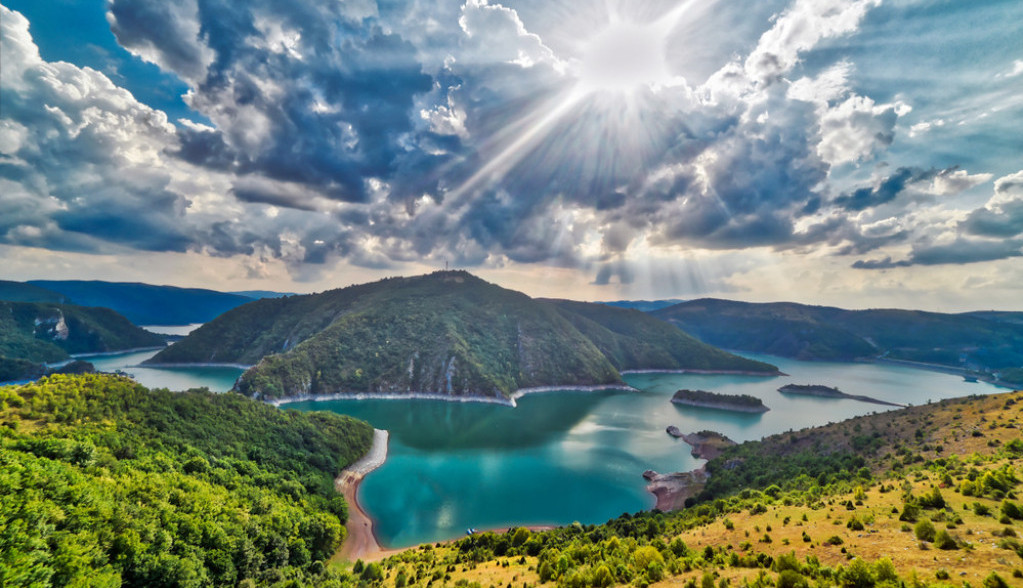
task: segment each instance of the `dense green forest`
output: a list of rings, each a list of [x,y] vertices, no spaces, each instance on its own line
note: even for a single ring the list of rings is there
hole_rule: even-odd
[[[335,414],[285,411],[232,394],[212,394],[202,389],[179,393],[148,389],[123,376],[96,375],[52,376],[29,385],[0,387],[0,580],[3,586],[135,586],[340,585],[346,577],[323,566],[343,540],[348,507],[332,485],[338,471],[368,451],[373,429],[363,422]]]
[[[561,300],[544,300],[559,309],[564,317],[597,346],[618,371],[653,369],[673,370],[745,371],[759,373],[774,373],[775,367],[765,363],[737,356],[702,342],[668,323],[638,310],[612,307],[600,304]]]
[[[109,309],[50,303],[28,303],[0,301],[0,355],[8,358],[25,360],[35,363],[55,362],[67,359],[69,354],[113,351],[123,349],[163,346],[164,341],[162,337],[144,330],[134,325],[124,317]]]
[[[636,312],[592,304],[539,301],[483,281],[465,272],[438,272],[424,276],[389,279],[313,295],[261,300],[228,312],[152,358],[151,363],[225,362],[259,364],[244,374],[239,383],[241,393],[262,398],[343,392],[410,393],[506,397],[517,389],[540,386],[621,384],[619,369],[674,369],[683,368],[754,371],[775,374],[774,366],[737,357],[696,341],[671,326]]]
[[[705,342],[728,349],[758,352],[801,359],[849,360],[859,358],[879,358],[928,363],[974,370],[1003,371],[1003,381],[1023,384],[1023,379],[1011,380],[1004,375],[1014,376],[1016,372],[1005,368],[1023,368],[1023,333],[1017,313],[982,312],[978,313],[950,314],[888,309],[851,311],[837,308],[785,303],[760,304],[701,298],[654,311],[652,315],[676,325]]]

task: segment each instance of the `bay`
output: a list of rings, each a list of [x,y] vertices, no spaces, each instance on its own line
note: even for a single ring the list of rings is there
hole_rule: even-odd
[[[654,501],[640,475],[648,468],[662,472],[690,470],[703,463],[691,456],[689,446],[665,434],[666,426],[676,425],[685,433],[711,428],[739,442],[895,408],[845,399],[830,399],[780,394],[776,389],[787,383],[832,385],[849,394],[865,395],[892,402],[917,405],[946,398],[999,391],[987,383],[966,383],[962,377],[889,364],[806,362],[763,355],[743,354],[776,365],[789,376],[771,377],[675,374],[628,374],[624,379],[638,391],[552,392],[522,397],[516,409],[502,405],[421,400],[347,400],[291,403],[285,407],[303,410],[329,410],[358,417],[391,432],[388,461],[366,478],[360,489],[360,501],[375,520],[380,542],[389,548],[460,537],[468,526],[483,529],[529,524],[601,523],[620,514],[652,508]],[[89,357],[100,371],[124,370],[146,386],[180,390],[204,386],[216,391],[228,391],[242,370],[224,367],[139,368],[156,351],[144,351]],[[669,398],[680,388],[757,396],[772,410],[761,415],[673,405]]]
[[[359,500],[375,520],[378,536],[384,546],[399,547],[458,537],[469,527],[484,529],[529,524],[601,523],[622,513],[652,508],[654,501],[640,475],[648,468],[662,472],[690,470],[703,463],[690,456],[689,446],[665,434],[665,427],[676,424],[684,433],[711,428],[739,442],[895,408],[845,399],[828,399],[780,394],[776,389],[787,383],[830,385],[843,391],[914,406],[951,397],[995,392],[999,389],[984,383],[968,383],[958,376],[888,364],[804,362],[768,356],[744,354],[777,365],[788,377],[670,374],[629,374],[625,378],[638,392],[555,392],[521,397],[517,409],[498,405],[435,401],[351,400],[293,403],[288,408],[333,411],[354,416],[391,431],[388,461],[363,481]],[[732,394],[748,394],[761,398],[771,411],[757,415],[673,405],[669,399],[680,387]]]

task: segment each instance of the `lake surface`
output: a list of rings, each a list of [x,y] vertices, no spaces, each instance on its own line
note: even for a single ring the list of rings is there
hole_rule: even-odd
[[[860,394],[894,402],[916,405],[945,398],[998,391],[986,383],[965,383],[962,377],[893,365],[802,362],[782,358],[743,354],[777,365],[788,377],[633,374],[625,378],[638,392],[561,392],[532,395],[519,399],[517,409],[498,405],[434,401],[352,400],[293,403],[287,407],[308,410],[330,410],[364,419],[391,432],[388,461],[365,479],[360,489],[360,501],[377,522],[376,530],[384,546],[399,547],[462,536],[468,526],[483,529],[525,524],[601,523],[622,513],[652,508],[654,500],[640,474],[648,468],[662,472],[690,470],[702,463],[690,456],[690,447],[664,433],[667,425],[677,425],[684,433],[712,428],[738,441],[757,439],[767,435],[894,408],[850,400],[783,395],[776,390],[786,383],[833,385],[850,394]],[[757,396],[772,410],[762,414],[746,414],[673,405],[669,400],[680,387]]]
[[[739,442],[894,408],[851,400],[784,395],[776,390],[785,383],[833,385],[850,394],[865,395],[892,402],[917,405],[946,398],[999,391],[987,383],[968,383],[958,376],[895,365],[804,362],[768,356],[743,354],[776,365],[790,376],[766,377],[719,375],[630,374],[625,379],[639,391],[557,392],[532,395],[519,399],[517,408],[491,404],[414,400],[352,400],[292,403],[287,407],[305,410],[330,410],[364,419],[391,432],[388,461],[367,477],[360,488],[360,501],[375,520],[381,543],[395,548],[461,536],[468,527],[484,529],[526,524],[601,523],[622,513],[649,509],[655,504],[640,474],[649,468],[662,472],[689,470],[700,466],[687,445],[666,435],[665,427],[676,424],[684,433],[711,428]],[[87,357],[101,371],[125,370],[146,386],[180,390],[204,386],[216,391],[228,391],[243,370],[225,367],[137,368],[156,351],[146,351]],[[680,388],[757,396],[772,410],[761,415],[671,405],[671,395]]]
[[[155,355],[157,350],[148,351],[132,352],[83,357],[83,359],[92,363],[98,371],[112,372],[120,370],[131,375],[140,383],[150,388],[164,388],[180,391],[204,386],[215,392],[227,392],[244,370],[228,367],[164,367],[158,368],[140,367],[139,364]]]

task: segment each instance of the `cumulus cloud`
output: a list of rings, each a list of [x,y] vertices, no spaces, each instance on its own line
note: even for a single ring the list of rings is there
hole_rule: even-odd
[[[825,246],[834,255],[859,255],[897,245],[940,242],[913,215],[899,216],[890,206],[953,197],[994,177],[943,164],[893,164],[894,171],[871,182],[835,182],[835,170],[882,161],[897,142],[912,99],[858,86],[857,65],[840,51],[814,52],[855,34],[878,0],[795,0],[772,17],[744,27],[758,35],[715,56],[717,71],[695,86],[680,77],[619,92],[591,92],[577,82],[580,43],[545,38],[522,14],[543,14],[538,5],[514,1],[319,2],[110,0],[107,19],[119,43],[135,55],[176,75],[190,87],[184,101],[211,124],[171,122],[96,71],[41,59],[23,17],[4,8],[2,115],[0,122],[0,181],[4,182],[0,239],[6,243],[90,251],[130,248],[151,251],[192,251],[214,256],[247,255],[251,276],[267,275],[267,263],[283,259],[298,276],[310,277],[338,258],[373,269],[446,260],[465,266],[541,263],[590,271],[596,284],[632,283],[639,248],[803,251]],[[1018,200],[1007,175],[987,206],[945,221],[967,238],[1018,235]],[[942,257],[921,247],[905,263]],[[680,30],[698,31],[698,23],[684,23]]]

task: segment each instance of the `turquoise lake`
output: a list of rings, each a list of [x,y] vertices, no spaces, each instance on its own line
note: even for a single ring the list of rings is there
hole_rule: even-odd
[[[391,432],[388,462],[366,477],[360,489],[360,501],[375,520],[377,533],[384,546],[399,547],[462,536],[468,526],[483,529],[528,524],[600,523],[626,512],[650,509],[654,503],[640,474],[649,468],[662,472],[687,470],[700,466],[687,445],[665,434],[667,425],[676,425],[685,433],[709,428],[741,441],[893,408],[856,401],[782,395],[776,389],[786,383],[834,385],[843,391],[914,406],[950,397],[999,391],[986,383],[967,383],[959,376],[913,369],[897,365],[808,362],[744,354],[776,365],[789,376],[765,377],[718,375],[632,374],[625,377],[637,392],[553,392],[521,397],[516,408],[491,404],[414,400],[352,400],[292,403],[287,407],[303,410],[330,410],[364,419]],[[241,370],[230,368],[134,368],[154,351],[89,358],[101,370],[123,369],[145,385],[179,390],[204,385],[217,392],[230,389]],[[758,396],[772,411],[754,415],[672,405],[669,400],[679,388]]]

